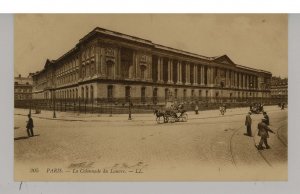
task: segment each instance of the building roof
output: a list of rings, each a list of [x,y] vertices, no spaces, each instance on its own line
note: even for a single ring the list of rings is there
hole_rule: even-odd
[[[31,85],[33,84],[32,77],[30,76],[26,77],[22,77],[20,74],[19,76],[15,77],[14,78],[15,85]]]
[[[219,56],[212,57],[208,57],[201,55],[189,52],[174,48],[154,43],[152,41],[133,36],[110,30],[98,27],[96,27],[90,32],[78,41],[81,43],[85,41],[91,37],[98,34],[103,34],[109,36],[115,37],[131,41],[138,43],[141,43],[152,47],[155,49],[159,49],[167,51],[178,54],[186,55],[187,56],[194,57],[199,59],[203,59],[209,61],[221,63],[229,65],[233,65],[239,68],[251,71],[255,71],[255,72],[271,74],[271,72],[267,71],[248,67],[234,63],[226,54]],[[42,72],[49,65],[54,64],[62,60],[66,57],[74,52],[78,49],[78,44],[76,44],[76,46],[71,49],[56,60],[51,60],[47,59],[43,70],[37,72],[33,75],[36,75]]]

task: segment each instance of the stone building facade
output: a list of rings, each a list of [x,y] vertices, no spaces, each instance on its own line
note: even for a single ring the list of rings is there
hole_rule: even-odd
[[[32,99],[32,87],[33,82],[32,79],[31,74],[27,77],[22,77],[20,74],[19,76],[14,78],[14,100],[27,100]]]
[[[79,41],[76,46],[56,60],[47,60],[42,70],[34,74],[33,79],[33,99],[78,99],[90,101],[101,101],[117,99],[133,100],[137,103],[154,102],[162,103],[171,100],[179,100],[183,101],[190,98],[213,99],[213,100],[226,98],[227,100],[234,101],[238,99],[259,98],[270,98],[270,84],[272,73],[263,70],[255,69],[236,64],[226,55],[215,57],[207,57],[153,43],[151,41],[127,35],[97,27],[81,39]]]
[[[288,96],[288,79],[286,78],[282,78],[273,76],[271,82],[271,97],[276,99],[281,100],[285,102],[287,102]]]

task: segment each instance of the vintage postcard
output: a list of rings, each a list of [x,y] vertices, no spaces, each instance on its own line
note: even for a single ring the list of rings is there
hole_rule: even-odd
[[[16,14],[14,20],[14,176],[16,181],[288,181],[288,23],[287,14]]]

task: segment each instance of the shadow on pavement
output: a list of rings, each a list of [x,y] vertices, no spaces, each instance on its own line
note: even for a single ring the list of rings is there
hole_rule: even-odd
[[[14,140],[19,140],[31,138],[27,136],[22,136],[20,137],[14,138]],[[33,137],[40,136],[40,134],[36,134],[38,135],[34,135]]]

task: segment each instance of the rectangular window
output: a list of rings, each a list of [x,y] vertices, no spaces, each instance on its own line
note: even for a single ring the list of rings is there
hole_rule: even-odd
[[[146,94],[146,89],[147,88],[143,87],[141,89],[141,102],[144,103],[146,102],[146,96],[145,98]]]
[[[153,90],[153,103],[156,104],[157,102],[157,96],[158,90],[159,89],[155,88]]]
[[[111,85],[110,84],[107,88],[107,95],[108,101],[112,101],[113,99],[113,86]]]
[[[177,99],[178,94],[178,90],[176,89],[175,88],[174,95],[175,99]]]
[[[125,89],[125,98],[126,102],[129,102],[130,98],[130,94],[131,96],[130,91],[130,86],[126,86]]]
[[[186,95],[187,93],[185,88],[183,91],[183,95],[184,101],[186,99]]]

